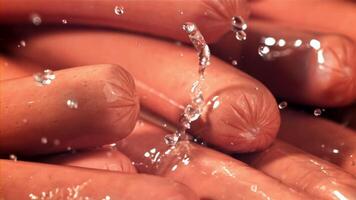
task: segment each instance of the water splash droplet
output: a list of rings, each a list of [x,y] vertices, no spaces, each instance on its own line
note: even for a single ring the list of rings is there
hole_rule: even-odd
[[[294,46],[294,47],[298,48],[302,46],[303,42],[301,39],[297,39],[296,41],[295,39]]]
[[[66,19],[62,19],[62,24],[67,24],[68,22]]]
[[[47,85],[51,84],[53,80],[55,80],[56,77],[53,71],[49,69],[45,69],[43,73],[37,73],[33,75],[35,81],[39,83],[41,84],[39,85]]]
[[[9,160],[10,159],[14,161],[17,161],[18,159],[16,155],[12,154],[10,154],[9,156]]]
[[[168,134],[170,135],[165,135],[164,140],[167,145],[172,146],[176,145],[179,140],[179,136],[176,134]]]
[[[42,19],[41,19],[40,15],[36,14],[38,13],[34,13],[30,15],[30,19],[33,24],[37,26],[38,26],[42,23]]]
[[[309,43],[310,46],[316,50],[319,50],[321,48],[321,44],[319,40],[313,39],[311,39]]]
[[[260,45],[258,49],[258,54],[262,57],[267,57],[267,54],[268,56],[270,52],[270,48],[269,47],[264,45]]]
[[[42,145],[43,144],[47,144],[48,142],[47,138],[46,137],[42,137],[41,140]]]
[[[237,66],[238,64],[237,60],[232,60],[232,62],[231,62],[233,66]]]
[[[276,43],[276,39],[272,37],[267,37],[262,39],[262,43],[263,43],[268,46],[274,46]]]
[[[21,39],[20,44],[22,47],[26,47],[26,43],[23,39],[22,41]]]
[[[241,41],[242,40],[246,40],[247,36],[245,30],[247,29],[247,25],[244,20],[241,16],[236,16],[232,17],[231,26],[232,24],[232,30],[235,34],[236,39]]]
[[[283,102],[279,103],[278,107],[280,110],[285,109],[288,105],[289,104],[285,101],[281,101]]]
[[[78,102],[76,100],[72,99],[68,99],[66,102],[67,106],[71,109],[77,109],[78,107]]]
[[[318,116],[317,117],[321,115],[322,114],[322,110],[319,108],[318,108],[314,110],[314,116]]]
[[[124,14],[125,10],[124,7],[120,6],[115,6],[114,11],[114,12],[116,15],[120,15]]]

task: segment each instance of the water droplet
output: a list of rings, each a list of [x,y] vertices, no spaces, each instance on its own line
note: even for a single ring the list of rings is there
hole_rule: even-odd
[[[285,101],[281,101],[283,102],[279,103],[278,107],[280,108],[278,109],[282,109],[281,110],[287,107],[288,105],[289,104]]]
[[[175,171],[177,169],[178,165],[177,164],[175,165],[171,168],[171,171]]]
[[[156,154],[156,148],[152,148],[151,150],[150,148],[150,153],[154,154],[155,152]]]
[[[242,40],[246,40],[247,35],[246,34],[245,30],[247,29],[247,25],[244,20],[241,16],[235,16],[233,17],[232,18],[231,24],[232,26],[232,30],[235,34],[236,39],[241,41]]]
[[[10,154],[9,156],[9,160],[10,159],[14,161],[17,161],[17,156],[13,154]]]
[[[47,138],[46,137],[42,137],[41,140],[42,145],[43,144],[47,144],[48,142]]]
[[[316,50],[319,50],[321,48],[321,44],[320,41],[319,41],[315,39],[311,39],[309,43],[310,46]]]
[[[286,44],[286,40],[282,39],[279,39],[277,43],[278,46],[280,47],[284,47]]]
[[[183,24],[182,28],[186,33],[190,34],[194,33],[197,29],[195,24],[190,22],[186,22],[188,23]]]
[[[124,14],[125,11],[123,7],[121,6],[116,6],[115,5],[114,12],[116,15],[120,15]]]
[[[303,43],[301,39],[297,39],[296,41],[295,39],[294,45],[296,48],[301,47],[302,43]]]
[[[314,116],[318,116],[317,117],[321,115],[322,114],[322,110],[319,108],[318,108],[314,110]]]
[[[26,47],[26,43],[23,39],[22,41],[21,39],[20,44],[22,47]]]
[[[325,148],[325,144],[321,144],[321,148]]]
[[[101,200],[111,200],[111,197],[107,195]]]
[[[237,60],[232,60],[232,65],[237,66],[238,63]]]
[[[263,39],[263,43],[268,46],[274,46],[276,43],[276,39],[272,37],[267,37]]]
[[[144,157],[148,158],[149,156],[150,158],[150,153],[149,152],[145,152],[144,155]]]
[[[67,24],[68,22],[66,19],[62,19],[62,24]]]
[[[182,162],[184,165],[188,165],[190,162],[190,157],[186,154],[185,154],[182,160]]]
[[[183,11],[179,11],[180,15],[183,15],[185,13]]]
[[[78,107],[78,102],[76,100],[72,99],[68,99],[66,102],[67,106],[71,109],[77,109]]]
[[[56,77],[53,71],[49,69],[45,69],[43,73],[37,73],[33,75],[35,81],[41,84],[42,85],[47,85],[51,84],[53,80],[55,80]]]
[[[236,32],[235,35],[236,39],[241,41],[242,40],[246,40],[247,38],[247,34],[243,31],[238,31],[240,32]]]
[[[188,120],[190,122],[194,121],[198,119],[201,113],[200,114],[199,110],[193,108],[193,106],[189,105],[187,105],[184,111],[184,115]]]
[[[164,140],[167,145],[172,146],[176,145],[179,139],[179,136],[175,134],[168,134],[170,135],[165,135]]]
[[[258,49],[258,52],[260,56],[265,57],[270,53],[270,48],[269,47],[264,45],[260,45]]]
[[[30,15],[30,19],[33,24],[37,26],[38,26],[42,23],[42,19],[41,18],[37,13],[34,13]]]
[[[334,149],[331,151],[335,154],[338,154],[339,152],[339,150],[338,149]]]

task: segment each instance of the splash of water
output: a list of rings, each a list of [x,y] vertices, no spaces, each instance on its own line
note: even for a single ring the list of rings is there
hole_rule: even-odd
[[[202,88],[204,84],[205,76],[205,72],[206,68],[210,65],[210,50],[203,36],[195,24],[190,22],[186,22],[182,27],[187,34],[190,40],[198,53],[199,65],[199,69],[198,71],[199,75],[199,79],[193,83],[191,90],[191,103],[186,106],[182,115],[181,116],[179,129],[173,134],[165,136],[165,143],[171,146],[175,146],[180,140],[189,140],[189,137],[186,133],[187,130],[191,128],[191,122],[198,120],[202,113],[205,104],[204,99]]]

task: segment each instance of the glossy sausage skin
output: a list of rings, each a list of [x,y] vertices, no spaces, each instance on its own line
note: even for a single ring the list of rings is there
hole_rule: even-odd
[[[238,61],[238,68],[248,73],[262,82],[276,95],[286,101],[302,104],[322,106],[339,106],[351,104],[356,101],[356,54],[355,43],[351,40],[341,35],[333,34],[317,34],[300,30],[295,28],[294,29],[274,23],[269,23],[256,20],[249,21],[248,38],[242,45],[243,51],[239,51],[240,42],[234,41],[228,34],[223,45],[219,44],[215,46],[215,51],[218,56],[230,62],[233,58]],[[258,52],[260,46],[264,38],[269,38],[269,46],[265,46],[271,51],[264,57],[260,56]],[[285,42],[284,47],[279,47],[279,42]],[[268,58],[274,55],[274,58]]]
[[[341,195],[347,199],[352,199],[356,198],[356,190],[354,187],[356,184],[356,179],[350,174],[345,172],[340,168],[317,157],[311,155],[280,140],[276,140],[270,147],[262,152],[254,153],[239,157],[257,169],[279,180],[286,185],[297,188],[298,190],[303,191],[316,198],[325,199],[338,199]]]
[[[196,192],[201,199],[210,199],[214,200],[223,199],[227,200],[244,199],[263,199],[267,198],[276,199],[309,199],[305,195],[285,186],[276,180],[252,168],[241,162],[219,152],[191,143],[184,143],[172,150],[164,143],[163,136],[171,133],[144,121],[138,123],[132,134],[128,137],[118,142],[118,149],[127,155],[134,163],[139,172],[153,174],[171,178],[188,186]]]
[[[97,146],[114,142],[127,136],[133,130],[139,111],[139,105],[133,79],[123,68],[113,65],[95,65],[62,70],[54,72],[55,78],[49,85],[43,85],[35,81],[33,76],[16,79],[1,82],[1,89],[0,104],[1,108],[0,117],[0,154],[33,155],[63,151],[69,148],[77,149]]]
[[[329,161],[339,166],[351,174],[356,175],[356,136],[355,131],[334,122],[324,119],[318,118],[312,115],[307,115],[290,110],[282,112],[282,125],[278,137],[283,140],[325,160]]]
[[[60,67],[83,65],[93,63],[113,63],[122,65],[134,76],[142,106],[168,119],[172,122],[177,123],[185,105],[191,102],[190,92],[193,82],[198,79],[198,60],[196,52],[189,48],[175,45],[171,43],[134,35],[107,31],[83,30],[69,30],[65,31],[50,31],[45,33],[35,34],[26,39],[29,44],[25,49],[13,49],[13,54],[26,57],[42,65]],[[274,98],[265,86],[251,77],[213,57],[210,65],[206,72],[204,95],[207,104],[201,119],[193,123],[192,133],[201,137],[209,143],[225,151],[240,152],[249,152],[263,149],[271,144],[278,130],[280,121],[278,109]]]
[[[130,159],[122,153],[114,149],[104,148],[98,149],[79,152],[70,152],[58,155],[48,157],[40,161],[43,162],[52,164],[72,166],[87,168],[98,169],[118,172],[131,173],[136,173],[136,170],[132,163]]]
[[[183,185],[168,179],[148,175],[128,174],[89,169],[35,163],[27,162],[17,162],[6,160],[0,160],[0,197],[4,199],[37,199],[45,199],[49,198],[54,199],[83,199],[87,197],[91,199],[139,199],[166,200],[166,199],[189,200],[197,200],[196,196],[190,189]]]

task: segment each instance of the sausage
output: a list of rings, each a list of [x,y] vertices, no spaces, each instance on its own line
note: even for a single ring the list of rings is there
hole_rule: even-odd
[[[168,179],[148,175],[128,174],[89,169],[43,164],[27,162],[17,162],[5,160],[0,160],[0,197],[4,199],[85,199],[87,196],[87,199],[145,199],[164,200],[168,199],[187,200],[197,199],[196,195],[187,187]]]
[[[23,78],[1,81],[0,109],[0,154],[30,155],[51,153],[65,150],[69,147],[76,149],[92,147],[114,142],[127,136],[133,130],[139,111],[139,105],[132,77],[121,67],[113,65],[93,65],[62,70],[54,72],[55,80],[50,80],[51,74],[47,77],[38,76],[51,83],[47,85],[36,82],[32,76]]]
[[[86,151],[71,153],[67,153],[48,157],[40,161],[43,162],[53,164],[72,166],[87,168],[98,169],[118,172],[131,173],[136,173],[136,169],[132,164],[129,158],[120,152],[114,149],[102,148],[104,149],[98,149]]]
[[[305,115],[291,110],[282,112],[282,125],[278,137],[283,140],[305,151],[339,166],[346,171],[356,176],[356,167],[355,163],[356,149],[356,135],[354,131],[336,123],[328,120]]]
[[[177,123],[185,105],[190,103],[190,90],[194,81],[198,79],[198,59],[196,53],[190,49],[170,43],[148,38],[115,32],[95,30],[82,30],[50,31],[25,39],[29,45],[22,49],[12,51],[15,55],[26,57],[45,66],[55,66],[60,67],[84,65],[94,63],[113,63],[122,65],[134,76],[140,100],[142,106],[168,119],[172,122]],[[209,143],[225,151],[240,152],[247,152],[265,149],[274,139],[279,127],[279,112],[274,98],[267,88],[251,77],[215,58],[211,58],[211,65],[206,72],[206,87],[203,91],[207,105],[201,119],[192,123],[192,133],[201,137]]]
[[[26,59],[15,57],[0,55],[0,81],[5,80],[27,76],[33,74],[36,70],[36,72],[43,71],[43,68],[30,61]]]
[[[283,183],[291,187],[294,187],[309,194],[319,199],[342,199],[352,199],[356,198],[356,181],[354,177],[348,173],[345,172],[340,168],[319,158],[311,155],[280,140],[276,140],[270,147],[262,152],[255,153],[248,155],[239,156],[250,165],[259,170],[279,180]]]
[[[226,155],[210,149],[191,143],[184,143],[172,150],[168,152],[169,147],[164,143],[163,136],[171,133],[142,120],[136,127],[131,135],[117,143],[117,148],[132,160],[139,172],[153,174],[171,178],[188,186],[197,194],[200,199],[227,199],[225,200],[245,199],[309,199],[305,195],[285,186],[276,180],[250,167],[245,164]],[[189,156],[184,158],[184,153]]]
[[[356,7],[353,1],[324,1],[320,0],[302,1],[283,1],[275,0],[255,1],[251,0],[250,3],[252,18],[257,18],[280,22],[289,26],[296,27],[300,27],[301,29],[328,33],[338,33],[349,37],[356,41],[356,28],[350,25],[356,23]]]
[[[334,34],[316,34],[286,27],[281,25],[254,20],[249,22],[249,28],[247,32],[248,37],[246,42],[242,43],[243,51],[240,52],[236,50],[239,43],[231,39],[231,35],[225,36],[226,40],[225,45],[217,45],[216,49],[217,55],[225,60],[237,59],[239,63],[238,67],[242,70],[262,81],[274,94],[289,102],[321,106],[338,106],[350,104],[356,101],[356,74],[355,45],[353,41],[343,36]],[[267,44],[272,45],[264,47],[271,52],[266,52],[263,57],[259,55],[258,51],[261,46],[263,38],[268,38]],[[287,43],[283,47],[279,47],[279,42]]]
[[[106,1],[96,0],[88,2],[79,0],[53,0],[49,2],[45,0],[34,0],[30,1],[24,0],[19,0],[11,1],[1,0],[0,17],[0,23],[5,24],[12,24],[16,23],[31,24],[31,18],[35,25],[46,24],[59,24],[62,26],[67,26],[71,24],[75,24],[117,28],[159,36],[184,41],[189,41],[185,34],[181,29],[182,25],[187,21],[191,21],[197,24],[204,35],[207,41],[211,42],[218,39],[223,34],[231,30],[231,20],[233,16],[243,16],[246,20],[249,14],[249,8],[245,0],[212,1],[208,0],[200,1],[168,1],[164,0],[148,1],[124,1],[110,0]]]

